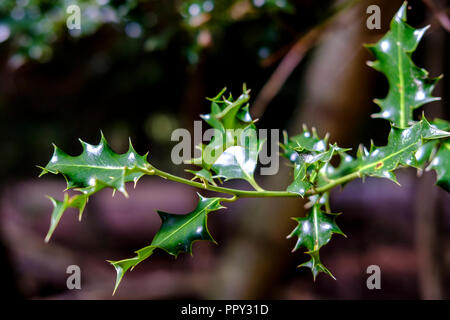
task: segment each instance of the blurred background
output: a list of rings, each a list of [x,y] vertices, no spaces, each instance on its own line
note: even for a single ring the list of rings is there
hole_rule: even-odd
[[[331,206],[334,212],[343,212],[337,222],[349,238],[336,236],[321,250],[322,260],[338,280],[320,274],[314,283],[310,271],[296,266],[308,258],[300,252],[290,253],[296,240],[284,238],[296,225],[289,217],[305,215],[303,199],[241,199],[209,217],[210,231],[219,244],[196,242],[192,255],[180,255],[178,259],[159,251],[124,277],[117,294],[111,297],[116,273],[106,261],[131,257],[134,251],[149,244],[160,224],[155,209],[184,214],[195,208],[196,198],[194,188],[152,177],[143,178],[135,189],[128,185],[130,198],[104,190],[91,198],[80,224],[75,211],[67,211],[49,244],[44,243],[52,208],[45,194],[60,199],[66,183],[61,176],[37,176],[52,154],[54,143],[73,156],[81,152],[80,138],[90,143],[98,143],[101,129],[116,152],[126,152],[129,136],[139,154],[149,151],[150,162],[161,169],[186,177],[185,166],[174,166],[170,159],[172,130],[181,127],[193,130],[193,121],[208,112],[209,104],[204,98],[214,96],[225,86],[237,97],[244,81],[251,90],[251,112],[261,128],[281,128],[292,134],[300,132],[303,123],[316,127],[320,135],[330,132],[330,141],[355,150],[360,142],[369,145],[372,138],[377,146],[385,144],[389,128],[387,121],[369,118],[378,108],[371,99],[387,94],[387,82],[383,75],[366,66],[365,61],[373,59],[362,44],[377,41],[388,29],[390,20],[402,1],[260,0],[78,0],[1,0],[0,6],[0,267],[3,294],[8,298],[43,299],[361,299],[450,299],[450,195],[434,185],[435,172],[426,172],[418,179],[416,170],[398,170],[400,187],[387,180],[369,178],[365,182],[355,181],[332,193]],[[449,4],[446,0],[409,1],[408,22],[415,27],[431,26],[413,57],[416,64],[430,71],[431,76],[446,74],[433,93],[443,98],[424,107],[427,118],[449,118]],[[256,178],[262,186],[271,189],[285,189],[293,175],[286,162],[282,162],[279,175]],[[81,30],[68,30],[66,8],[73,3],[81,8]],[[381,29],[368,30],[366,8],[373,3],[381,7]],[[367,290],[367,267],[374,264],[381,267],[381,290]],[[68,290],[66,268],[75,264],[81,267],[81,290]],[[238,180],[230,186],[247,188]]]

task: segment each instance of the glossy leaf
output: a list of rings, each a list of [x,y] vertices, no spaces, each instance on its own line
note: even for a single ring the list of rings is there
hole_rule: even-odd
[[[61,174],[65,177],[67,184],[67,189],[75,189],[83,194],[70,197],[65,193],[63,201],[56,200],[50,197],[54,207],[52,215],[50,228],[45,241],[49,241],[62,215],[67,208],[78,208],[80,213],[80,218],[89,196],[107,187],[117,190],[127,196],[125,185],[126,182],[137,182],[144,174],[141,169],[146,169],[149,165],[146,159],[147,155],[141,156],[135,151],[130,142],[128,151],[124,154],[117,154],[110,148],[102,133],[99,145],[92,145],[80,140],[84,151],[79,156],[71,156],[67,154],[55,145],[53,154],[48,164],[42,169],[41,176],[47,173]]]
[[[286,131],[284,134],[284,143],[280,145],[283,150],[282,155],[288,159],[291,163],[299,162],[299,152],[305,153],[310,152],[320,153],[325,151],[327,147],[328,136],[321,140],[318,136],[314,127],[311,131],[304,125],[303,130],[299,135],[288,137]]]
[[[307,261],[299,265],[298,267],[305,267],[310,269],[312,273],[314,282],[318,274],[322,272],[328,275],[335,280],[337,279],[333,276],[333,275],[323,264],[320,259],[319,250],[314,250],[316,251],[307,251],[306,253],[310,256],[310,260]]]
[[[41,175],[49,172],[55,174],[62,174],[66,179],[68,189],[75,188],[83,192],[89,192],[94,189],[97,181],[107,187],[110,187],[127,195],[125,187],[125,182],[137,182],[144,174],[140,169],[145,168],[148,164],[146,159],[147,155],[141,156],[136,152],[130,142],[128,151],[124,154],[116,154],[110,147],[102,133],[99,145],[92,145],[80,140],[84,151],[78,156],[70,156],[56,146],[54,146],[54,152],[51,159],[42,172]]]
[[[409,166],[418,167],[419,165],[415,156],[417,151],[424,141],[448,137],[450,133],[440,130],[436,127],[431,125],[425,118],[423,120],[406,129],[400,129],[392,126],[387,145],[382,147],[376,147],[372,144],[370,152],[362,148],[358,155],[358,161],[359,165],[357,170],[362,176],[366,175],[371,176],[387,178],[396,181],[393,171],[399,166]]]
[[[448,139],[442,143],[436,155],[433,159],[428,169],[434,169],[437,174],[437,184],[448,192],[450,192],[450,140]]]
[[[296,163],[294,167],[294,175],[293,182],[288,186],[286,190],[289,192],[295,193],[303,197],[308,190],[313,186],[310,182],[306,181],[307,176],[306,175],[306,167],[304,164]]]
[[[249,103],[248,105],[250,89],[248,91],[245,85],[243,87],[243,93],[235,100],[230,96],[226,99],[224,95],[226,88],[224,88],[216,97],[208,99],[211,101],[211,113],[209,114],[201,115],[201,118],[213,128],[221,130],[228,129],[243,129],[254,122],[251,117],[249,111]]]
[[[323,139],[319,138],[314,128],[310,131],[304,125],[303,132],[299,135],[288,138],[285,133],[284,144],[281,145],[283,151],[282,155],[290,160],[294,165],[294,177],[293,181],[286,190],[290,192],[298,194],[303,197],[306,192],[314,186],[319,175],[320,170],[330,162],[335,155],[343,153],[347,150],[339,147],[335,144],[331,145],[327,144],[328,136]]]
[[[189,163],[201,166],[203,169],[199,171],[207,181],[214,184],[214,177],[221,177],[226,180],[237,179],[242,179],[246,180],[259,191],[260,188],[254,180],[254,172],[256,168],[259,153],[264,142],[258,139],[256,133],[256,128],[250,115],[248,102],[249,98],[249,92],[244,85],[242,94],[235,100],[230,96],[225,98],[225,88],[216,97],[208,99],[211,101],[211,113],[203,115],[201,115],[202,119],[210,125],[214,130],[214,134],[209,144],[201,146],[201,158],[192,159]],[[213,175],[210,170],[214,171],[216,175]]]
[[[321,210],[321,205],[316,203],[305,218],[293,218],[298,224],[297,226],[288,237],[289,238],[296,236],[298,239],[293,250],[295,251],[301,248],[307,248],[306,254],[310,255],[310,260],[298,266],[300,267],[307,267],[311,269],[314,279],[315,279],[318,273],[325,272],[334,278],[330,272],[321,262],[319,256],[319,249],[330,241],[333,234],[340,234],[345,236],[335,222],[337,214],[327,213]]]
[[[201,166],[205,169],[209,170],[222,153],[229,147],[239,144],[241,134],[249,127],[255,128],[253,124],[254,122],[251,118],[248,110],[249,90],[244,86],[242,94],[235,100],[231,96],[226,99],[224,95],[226,88],[224,88],[216,97],[208,99],[211,101],[211,112],[208,114],[200,115],[202,119],[212,127],[215,131],[210,143],[201,148],[202,152],[201,158],[193,159],[189,162]],[[206,159],[204,155],[205,152],[208,156]]]
[[[418,150],[415,155],[421,169],[425,168],[425,167],[432,159],[440,145],[438,140],[432,140],[423,144]],[[432,121],[432,125],[441,130],[446,131],[450,131],[450,123],[442,119],[436,119]]]
[[[327,163],[319,172],[318,186],[322,186],[335,180],[339,178],[347,175],[357,171],[358,164],[358,160],[353,157],[349,154],[345,152],[340,152],[339,155],[340,159],[339,163],[337,167],[332,167],[331,163]]]
[[[242,179],[246,180],[253,185],[254,183],[254,173],[257,164],[259,152],[260,152],[264,142],[259,140],[256,135],[256,131],[251,128],[247,128],[240,137],[238,145],[228,147],[217,159],[211,168],[216,172],[217,176],[222,177],[226,180],[237,179]]]
[[[75,208],[79,210],[79,220],[81,220],[82,214],[86,205],[88,197],[86,194],[78,194],[71,197],[65,192],[63,201],[56,200],[52,197],[48,196],[51,201],[54,208],[51,215],[50,226],[49,230],[44,241],[48,242],[53,234],[63,214],[67,208]]]
[[[187,252],[192,253],[192,244],[196,241],[203,240],[207,240],[215,242],[208,230],[207,223],[208,212],[215,211],[224,208],[220,203],[220,198],[206,198],[199,195],[199,201],[196,208],[192,212],[182,215],[169,213],[158,211],[160,217],[162,222],[160,229],[153,239],[150,245],[135,252],[138,254],[135,257],[118,261],[108,261],[115,267],[117,274],[116,282],[114,292],[115,292],[125,273],[150,256],[156,248],[162,249],[168,253],[176,257],[183,252]]]
[[[413,110],[429,102],[440,99],[431,95],[436,83],[441,77],[429,78],[426,70],[417,67],[412,60],[411,56],[424,34],[428,27],[418,29],[414,29],[406,23],[407,2],[404,3],[391,21],[390,30],[381,40],[374,44],[366,46],[378,60],[367,63],[372,67],[386,76],[389,83],[389,91],[387,95],[384,99],[376,99],[375,101],[380,107],[382,111],[372,116],[383,118],[390,121],[395,126],[402,128],[407,128],[413,119]]]
[[[448,138],[440,141],[433,140],[426,143],[416,152],[416,157],[421,160],[421,168],[424,168],[427,163],[429,163],[427,170],[435,169],[437,176],[437,184],[448,192],[450,192],[450,142]],[[450,122],[442,119],[436,119],[431,123],[440,130],[450,131]]]
[[[419,169],[423,169],[429,161],[433,154],[434,153],[436,152],[436,148],[437,148],[439,144],[439,140],[433,140],[425,143],[421,145],[417,151],[416,150],[415,156],[417,163]]]
[[[393,171],[400,167],[410,166],[418,168],[422,167],[424,160],[421,153],[426,151],[423,146],[433,143],[437,143],[442,139],[448,137],[450,133],[440,129],[437,126],[430,124],[425,118],[408,128],[403,129],[392,127],[388,138],[388,142],[386,146],[378,147],[372,144],[369,150],[361,146],[358,150],[356,159],[344,152],[340,152],[341,160],[339,166],[335,168],[328,162],[320,171],[317,186],[319,187],[337,180],[342,177],[356,172],[361,177],[370,176],[383,178],[387,178],[397,183],[395,175]]]

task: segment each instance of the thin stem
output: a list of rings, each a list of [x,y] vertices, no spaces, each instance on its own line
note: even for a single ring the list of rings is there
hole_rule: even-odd
[[[239,198],[235,195],[230,198],[220,198],[221,200],[221,202],[233,202],[237,200]]]
[[[211,185],[207,185],[170,174],[152,166],[147,169],[142,168],[139,170],[148,175],[156,175],[165,179],[195,187],[199,189],[208,190],[221,193],[233,195],[233,197],[224,201],[234,201],[238,198],[249,197],[298,197],[298,194],[285,191],[274,191],[264,190],[258,186],[257,191],[249,191],[230,188],[215,186]],[[329,183],[319,188],[306,192],[305,196],[310,196],[323,193],[337,186],[355,179],[361,176],[359,171],[357,171],[332,181]]]
[[[361,177],[361,175],[360,171],[357,171],[339,178],[334,180],[331,182],[319,188],[315,189],[315,190],[312,194],[306,193],[307,196],[316,194],[323,193],[337,186],[355,179]]]
[[[233,195],[239,198],[244,197],[294,197],[298,196],[298,195],[284,191],[248,191],[222,187],[209,185],[205,185],[201,183],[193,181],[180,177],[171,174],[152,167],[151,169],[141,169],[141,171],[149,175],[156,175],[169,180],[181,183],[195,187],[200,189],[213,191],[228,194]]]
[[[330,203],[329,194],[328,192],[324,194],[325,200],[325,209],[327,213],[331,213]]]

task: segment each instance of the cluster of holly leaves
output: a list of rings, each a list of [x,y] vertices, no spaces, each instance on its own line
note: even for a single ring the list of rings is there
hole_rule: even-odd
[[[406,23],[406,2],[393,18],[390,31],[377,43],[367,46],[377,59],[369,64],[385,75],[391,87],[385,99],[375,100],[382,110],[376,116],[389,120],[391,127],[387,144],[383,146],[371,145],[369,149],[361,146],[354,157],[349,154],[349,150],[328,142],[328,136],[320,138],[315,130],[310,130],[304,126],[301,134],[291,137],[285,136],[281,148],[281,154],[288,159],[293,168],[293,176],[285,191],[274,192],[262,189],[255,181],[254,175],[259,153],[264,142],[258,139],[255,132],[255,122],[249,112],[249,92],[244,85],[243,93],[235,99],[223,90],[211,100],[211,112],[200,117],[217,132],[208,144],[200,145],[201,157],[188,161],[199,169],[189,171],[194,179],[200,179],[202,189],[213,189],[218,185],[232,179],[243,179],[253,187],[255,196],[272,196],[276,193],[307,198],[309,211],[305,217],[294,218],[297,225],[289,236],[298,238],[293,251],[303,249],[309,258],[299,266],[311,268],[314,279],[321,272],[333,276],[320,260],[319,249],[329,242],[333,234],[344,234],[335,222],[337,214],[332,212],[329,205],[329,189],[343,185],[356,178],[374,177],[385,178],[397,182],[394,171],[402,167],[413,167],[419,170],[436,170],[437,184],[450,192],[450,165],[449,122],[437,119],[431,122],[424,117],[418,121],[413,120],[413,110],[437,98],[430,96],[438,78],[429,78],[427,72],[414,64],[410,58],[427,28],[415,29]],[[140,156],[131,145],[125,154],[117,154],[110,148],[102,134],[99,145],[92,145],[81,141],[84,151],[78,156],[70,156],[55,146],[53,156],[41,173],[63,174],[67,182],[67,189],[73,189],[79,192],[71,196],[66,192],[62,201],[50,198],[54,207],[51,218],[51,224],[46,240],[49,240],[66,208],[77,208],[81,215],[89,197],[107,187],[127,195],[125,187],[127,182],[136,182],[144,175],[164,175],[148,162],[147,155]],[[231,199],[222,197],[206,198],[199,194],[198,205],[188,214],[175,214],[158,211],[161,221],[161,227],[149,245],[137,251],[134,257],[118,261],[109,261],[117,271],[116,289],[125,273],[152,255],[155,249],[161,249],[174,256],[184,252],[192,253],[192,246],[195,241],[204,240],[214,241],[208,230],[207,221],[209,213],[224,208],[223,203]],[[333,158],[340,159],[337,166],[330,163]],[[227,189],[236,191],[234,199],[239,198],[239,190]],[[165,178],[175,177],[166,173]]]

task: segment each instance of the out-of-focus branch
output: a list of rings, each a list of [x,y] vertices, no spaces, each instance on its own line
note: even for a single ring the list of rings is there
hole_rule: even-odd
[[[332,15],[323,22],[319,24],[307,32],[296,41],[284,57],[276,69],[258,95],[254,103],[251,111],[253,116],[257,118],[262,116],[268,105],[277,94],[288,78],[303,59],[306,54],[320,39],[323,34],[332,23],[337,16],[346,9],[360,1],[351,0],[345,2],[336,9]],[[277,60],[278,52],[273,58]],[[271,63],[270,61],[265,63]]]
[[[425,4],[430,10],[433,16],[439,23],[442,27],[444,29],[448,32],[450,32],[450,18],[446,15],[446,10],[440,9],[437,7],[435,3],[431,0],[422,0]]]
[[[328,24],[326,25],[321,25],[314,28],[308,32],[296,42],[285,56],[268,81],[261,90],[254,103],[252,110],[253,116],[257,118],[262,116],[267,106],[279,91],[289,76],[302,60],[305,55],[317,41],[325,28]]]

